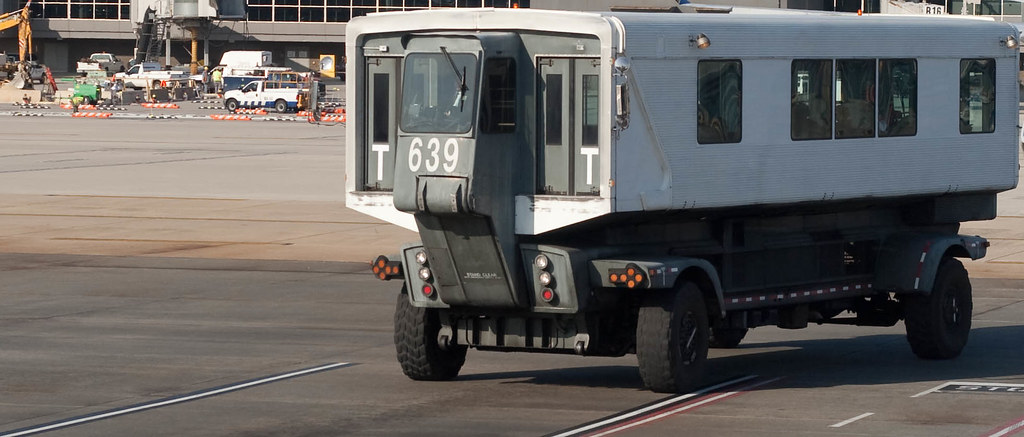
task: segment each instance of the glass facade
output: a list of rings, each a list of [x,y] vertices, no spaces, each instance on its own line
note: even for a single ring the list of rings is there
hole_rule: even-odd
[[[500,8],[529,7],[529,0],[247,0],[249,21],[300,22],[347,22],[352,18],[377,12],[400,11],[437,8],[490,7]]]
[[[487,7],[503,8],[528,7],[530,0],[247,0],[248,21],[287,22],[347,22],[353,17],[363,16],[369,13],[438,8]],[[32,18],[130,20],[130,0],[34,0],[31,6]],[[27,0],[21,0],[19,6],[23,8]]]
[[[36,0],[31,3],[32,18],[55,18],[122,20],[130,20],[130,0]],[[19,1],[19,7],[24,7],[26,0]]]

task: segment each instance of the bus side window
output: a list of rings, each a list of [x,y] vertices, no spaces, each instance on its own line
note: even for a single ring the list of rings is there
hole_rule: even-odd
[[[836,61],[835,98],[835,115],[836,121],[835,138],[870,138],[875,136],[875,59],[841,59]]]
[[[960,133],[964,134],[973,133],[994,133],[995,123],[995,59],[962,59],[960,63]]]
[[[879,67],[878,108],[879,112],[878,127],[879,137],[900,136],[912,136],[917,134],[917,64],[915,59],[880,59]]]
[[[697,139],[699,144],[730,143],[737,143],[741,141],[742,133],[742,64],[739,60],[716,61],[698,61],[698,78]]]
[[[793,60],[791,70],[791,139],[796,140],[832,139],[832,59],[808,59],[806,60]]]

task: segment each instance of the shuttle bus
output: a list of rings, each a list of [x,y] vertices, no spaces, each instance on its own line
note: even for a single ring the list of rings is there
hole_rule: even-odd
[[[950,359],[960,354],[968,339],[972,314],[971,285],[962,261],[983,258],[989,243],[983,237],[959,234],[960,222],[995,218],[997,193],[1015,187],[1018,179],[1018,32],[1010,23],[938,17],[760,13],[737,8],[716,13],[461,9],[372,14],[351,20],[346,37],[347,72],[346,206],[419,232],[420,241],[384,249],[371,268],[376,277],[396,283],[395,344],[403,373],[418,381],[456,378],[470,349],[609,356],[636,355],[644,386],[657,392],[679,392],[701,385],[709,347],[737,347],[749,329],[769,325],[797,329],[812,323],[891,326],[904,321],[910,351],[924,359]]]

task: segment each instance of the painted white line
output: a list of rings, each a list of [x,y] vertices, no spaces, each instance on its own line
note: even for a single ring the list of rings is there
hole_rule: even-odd
[[[335,363],[260,379],[191,394],[187,395],[121,409],[107,411],[93,415],[81,417],[69,420],[21,430],[10,433],[0,435],[0,437],[18,437],[68,427],[84,423],[161,407],[213,396],[254,386],[328,370],[349,365],[349,363]]]
[[[915,398],[923,396],[937,391],[953,383],[951,382],[946,382],[935,387],[911,396],[911,398]]]
[[[1024,419],[1015,423],[992,434],[987,435],[984,437],[1000,437],[1008,435],[1020,429],[1024,428]]]
[[[739,390],[720,394],[704,400],[666,411],[662,413],[631,422],[618,426],[597,434],[593,434],[587,437],[601,437],[622,431],[631,428],[649,423],[681,412],[699,407],[744,392],[753,388],[780,380],[782,377],[779,377],[764,381],[744,387]]]
[[[996,382],[989,382],[967,381],[952,381],[946,385],[964,385],[987,386],[995,386],[1018,387],[1024,387],[1024,384],[1019,384]]]
[[[669,398],[665,400],[631,412],[609,418],[605,420],[587,425],[579,428],[575,428],[550,437],[565,437],[578,434],[592,429],[601,427],[631,417],[638,416],[650,411],[658,409],[667,405],[698,396],[726,386],[732,385],[752,379],[757,377],[757,375],[750,375],[725,382],[693,392]]]
[[[829,426],[836,429],[841,427],[870,416],[876,413],[872,412],[868,412],[832,425]]]
[[[927,394],[939,391],[946,387],[953,385],[978,386],[992,386],[1009,387],[1024,388],[1024,384],[1019,384],[995,382],[962,381],[950,381],[915,395],[911,396],[911,398],[921,397]]]

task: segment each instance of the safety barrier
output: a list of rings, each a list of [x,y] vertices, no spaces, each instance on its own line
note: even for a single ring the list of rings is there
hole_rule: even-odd
[[[236,114],[240,114],[261,115],[267,115],[268,113],[266,110],[258,108],[254,109],[237,108],[235,111]]]
[[[13,105],[19,108],[24,109],[50,109],[50,106],[37,104],[14,103],[13,104]]]
[[[106,112],[76,112],[71,114],[72,117],[79,118],[108,118],[114,114]]]
[[[335,122],[346,123],[346,115],[335,116],[337,115],[325,115],[320,116],[320,122]],[[316,122],[316,121],[311,113],[307,117],[307,121],[311,122]]]
[[[141,103],[142,107],[146,108],[169,109],[179,109],[179,105],[172,103]]]
[[[82,104],[83,105],[78,105],[78,109],[81,110],[93,110],[97,109],[96,105]],[[74,109],[74,105],[70,104],[71,103],[67,103],[60,106],[63,109],[70,109],[68,110]]]
[[[211,114],[209,118],[216,120],[234,120],[247,121],[251,120],[251,117],[244,115],[231,115],[215,114]]]

